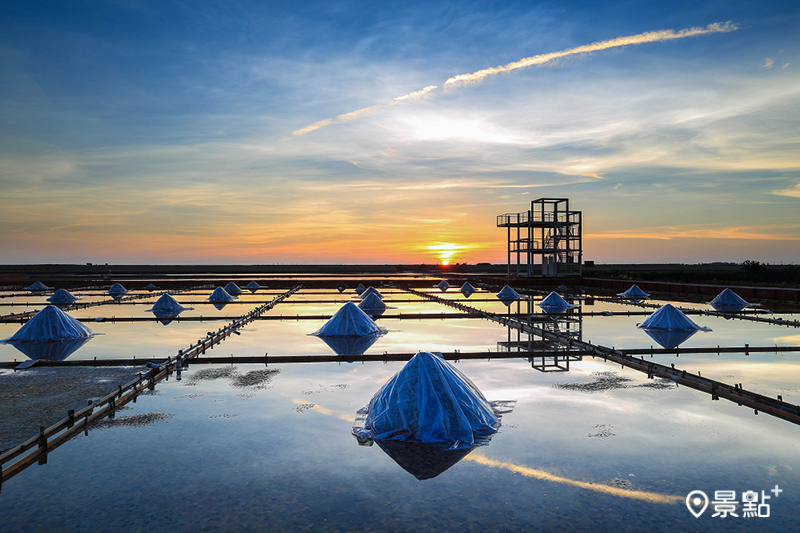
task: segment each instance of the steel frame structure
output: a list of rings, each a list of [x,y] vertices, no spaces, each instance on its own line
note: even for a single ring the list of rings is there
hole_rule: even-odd
[[[541,265],[540,276],[582,276],[582,211],[570,210],[568,198],[545,198],[534,199],[528,212],[502,214],[497,216],[497,227],[507,228],[507,250],[508,276],[512,276],[512,256],[516,254],[516,276],[534,276],[534,264]]]

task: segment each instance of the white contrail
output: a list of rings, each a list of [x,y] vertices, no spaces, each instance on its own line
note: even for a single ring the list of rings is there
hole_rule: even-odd
[[[502,66],[484,69],[473,73],[462,74],[449,78],[444,84],[444,88],[454,88],[464,84],[478,83],[488,76],[504,72],[509,72],[535,65],[540,65],[554,60],[572,55],[589,53],[614,48],[638,44],[658,42],[683,38],[712,33],[730,32],[739,28],[730,22],[709,24],[705,27],[694,27],[678,31],[670,30],[655,31],[598,42],[566,50],[533,56]],[[396,105],[413,101],[429,96],[438,87],[432,85],[408,94],[396,97],[391,103],[376,105],[339,115],[334,119],[325,119],[292,132],[293,136],[299,136],[333,124],[337,124],[370,115]]]
[[[478,82],[490,75],[515,70],[545,63],[567,56],[592,52],[631,45],[663,41],[683,38],[711,33],[729,32],[738,29],[734,24],[728,22],[710,24],[704,28],[698,27],[677,31],[671,30],[665,30],[650,32],[598,42],[566,50],[524,58],[506,65],[485,69],[469,74],[461,74],[450,78],[444,83],[445,87],[461,84]]]
[[[421,99],[438,87],[436,86],[428,86],[420,90],[404,95],[396,97],[392,103],[367,107],[347,113],[339,115],[334,119],[326,119],[312,124],[291,133],[296,136],[302,135],[329,125],[345,122],[373,114],[385,108],[391,107],[399,104]]]

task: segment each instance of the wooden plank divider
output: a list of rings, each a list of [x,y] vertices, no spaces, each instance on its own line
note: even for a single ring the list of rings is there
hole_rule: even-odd
[[[712,395],[712,399],[716,397],[723,397],[740,405],[746,405],[753,408],[756,412],[761,411],[800,425],[800,406],[785,402],[781,399],[767,397],[751,391],[744,390],[741,386],[733,387],[725,383],[689,374],[683,370],[653,362],[644,363],[643,359],[636,359],[631,354],[636,350],[624,351],[580,341],[538,328],[523,322],[506,318],[492,313],[484,312],[486,318],[525,332],[537,335],[567,346],[576,346],[583,350],[593,352],[593,356],[600,356],[606,361],[610,360],[638,371],[672,380],[678,383]],[[439,298],[434,295],[425,295],[429,298],[435,299],[444,304],[466,310],[473,309],[468,306]],[[653,349],[640,351],[640,353],[655,353]],[[407,291],[418,294],[423,294],[408,287]],[[745,350],[754,351],[752,347],[745,345]],[[785,347],[787,352],[791,348],[797,351],[796,347]],[[777,346],[766,349],[777,351]],[[688,349],[684,348],[682,352],[687,353]],[[673,352],[678,353],[677,349]]]
[[[134,400],[144,388],[149,387],[153,391],[157,382],[168,377],[174,368],[198,355],[207,342],[218,343],[258,315],[271,309],[277,303],[297,292],[303,285],[298,285],[275,298],[271,304],[262,305],[221,329],[223,335],[215,335],[201,339],[187,350],[180,350],[175,358],[169,357],[159,364],[149,363],[154,365],[148,373],[139,373],[138,377],[100,398],[98,402],[89,401],[87,406],[77,411],[70,410],[67,417],[46,428],[40,428],[39,434],[0,455],[0,485],[35,462],[46,462],[47,454],[65,442],[79,431],[88,431],[90,423],[115,413],[116,409]],[[11,461],[28,451],[36,449],[4,469],[3,464]]]

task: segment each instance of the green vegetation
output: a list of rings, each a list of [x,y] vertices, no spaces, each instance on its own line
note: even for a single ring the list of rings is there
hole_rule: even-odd
[[[688,265],[682,269],[656,270],[597,270],[591,273],[591,277],[614,279],[652,281],[740,286],[768,286],[794,288],[800,287],[800,266],[776,266],[749,260],[740,264],[738,268],[732,269],[713,269],[704,264],[702,268],[693,269]]]

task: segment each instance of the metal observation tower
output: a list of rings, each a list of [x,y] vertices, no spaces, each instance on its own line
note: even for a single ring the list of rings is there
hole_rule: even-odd
[[[540,198],[532,201],[530,209],[526,212],[501,214],[497,216],[497,227],[507,228],[508,276],[512,275],[512,256],[516,254],[516,276],[534,276],[534,264],[541,264],[541,270],[535,275],[550,276],[580,276],[582,272],[582,212],[570,210],[568,198]]]

